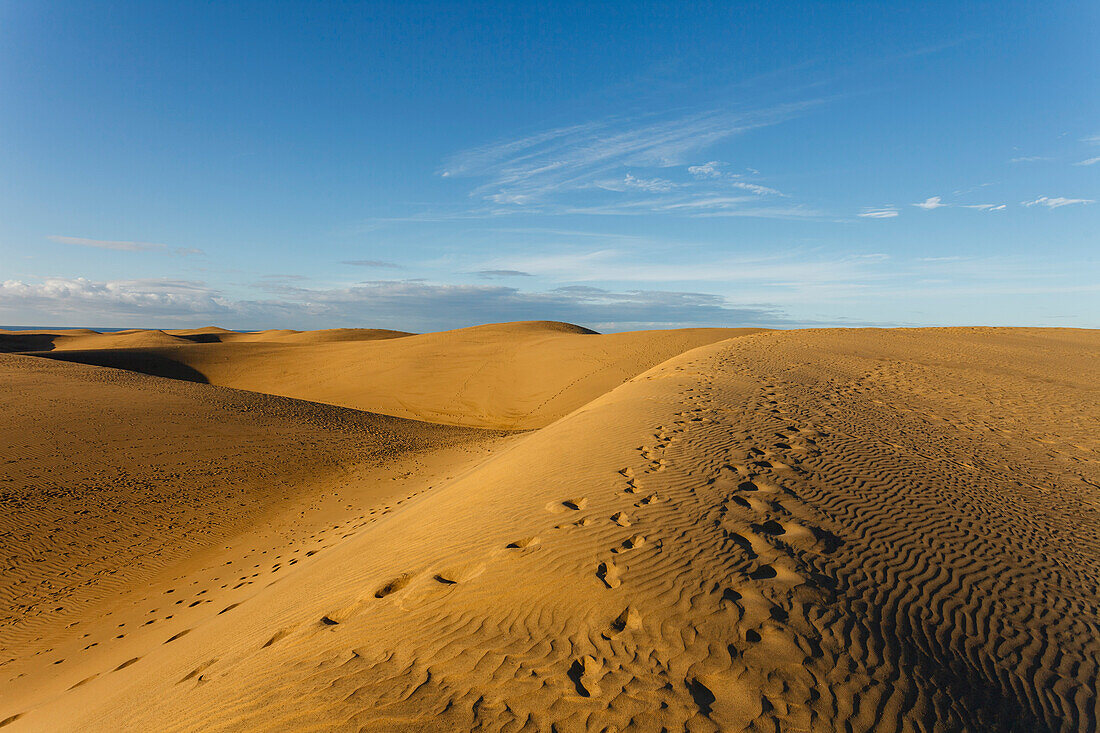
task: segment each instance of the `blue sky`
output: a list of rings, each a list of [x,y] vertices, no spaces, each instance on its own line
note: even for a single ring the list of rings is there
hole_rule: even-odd
[[[0,2],[0,324],[165,327],[214,323],[233,328],[366,326],[423,331],[505,320],[558,318],[605,330],[704,325],[1009,325],[1100,326],[1100,10],[1096,3],[479,3],[75,3]]]

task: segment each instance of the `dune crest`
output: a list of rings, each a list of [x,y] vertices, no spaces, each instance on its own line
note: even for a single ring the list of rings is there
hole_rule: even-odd
[[[430,422],[488,428],[523,429],[542,427],[650,367],[691,348],[761,329],[688,329],[600,335],[579,326],[559,322],[533,321],[485,325],[436,333],[413,335],[387,331],[317,331],[283,334],[220,334],[217,340],[162,348],[117,349],[57,348],[43,355],[60,359],[319,402]]]

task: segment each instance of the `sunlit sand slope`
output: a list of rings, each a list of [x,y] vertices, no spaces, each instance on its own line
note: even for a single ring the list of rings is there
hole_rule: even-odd
[[[441,486],[421,494],[373,525],[289,570],[280,581],[164,644],[48,702],[18,710],[11,730],[757,730],[1096,730],[1100,645],[1100,472],[1097,422],[1099,338],[1092,332],[1011,330],[790,331],[749,336],[697,349],[654,368]]]
[[[245,530],[279,528],[255,554],[294,544],[304,533],[330,531],[329,522],[350,522],[376,502],[380,509],[398,489],[390,474],[431,471],[433,457],[449,451],[459,456],[494,436],[482,432],[421,423],[275,397],[23,356],[0,355],[0,445],[4,445],[0,479],[0,688],[14,695],[20,674],[31,674],[37,662],[49,667],[48,679],[64,679],[80,663],[61,647],[117,647],[140,627],[195,616],[205,609],[173,601],[162,612],[137,619],[116,619],[110,633],[91,634],[105,603],[156,579],[163,572],[213,551],[224,555],[230,538]],[[243,578],[237,591],[255,583]]]
[[[250,390],[434,422],[483,427],[517,429],[541,427],[660,362],[692,348],[760,329],[692,329],[599,335],[577,326],[553,322],[518,322],[397,338],[381,336],[373,340],[342,341],[342,332],[318,331],[271,337],[249,343],[255,334],[232,336],[232,341],[150,349],[57,350],[47,354],[53,357]]]

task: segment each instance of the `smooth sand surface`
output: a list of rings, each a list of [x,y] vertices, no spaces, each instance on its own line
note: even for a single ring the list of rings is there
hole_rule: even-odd
[[[128,348],[106,345],[126,337],[104,334],[105,346],[88,349],[88,339],[65,341],[44,355],[55,358],[225,386],[433,422],[480,427],[513,429],[540,428],[654,365],[692,348],[761,329],[690,329],[598,335],[579,327],[553,321],[489,325],[415,336],[399,332],[347,329],[300,333],[214,334],[219,340],[206,343]],[[203,334],[172,331],[172,338],[196,337]]]
[[[450,418],[459,410],[451,372],[515,382],[467,399],[479,423],[541,428],[518,433],[450,427],[310,402],[31,356],[0,356],[0,427],[8,454],[0,473],[4,616],[0,620],[0,726],[12,731],[461,730],[851,730],[1095,730],[1100,716],[1100,333],[1061,329],[820,330],[747,333],[700,344],[659,333],[598,336],[546,325],[505,325],[335,346],[409,348],[402,381],[389,375],[393,396]],[[562,418],[530,407],[550,374],[562,391],[590,357],[580,344],[596,344],[621,377],[597,395],[578,390]],[[331,380],[356,361],[327,351],[315,360],[317,381]],[[272,358],[271,381],[293,362],[277,350],[240,352],[254,370]],[[369,394],[386,370],[353,375]],[[309,390],[304,370],[284,379]],[[645,366],[627,375],[631,352]],[[334,346],[305,339],[301,349]]]

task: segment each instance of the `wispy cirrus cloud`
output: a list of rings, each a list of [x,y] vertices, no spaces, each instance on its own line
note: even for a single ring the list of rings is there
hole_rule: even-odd
[[[515,277],[533,277],[532,273],[513,269],[486,269],[477,271],[473,273],[484,279],[491,279]]]
[[[1074,198],[1054,197],[1041,196],[1033,200],[1021,202],[1024,207],[1042,206],[1053,209],[1071,205],[1081,205],[1094,203],[1094,200]]]
[[[815,215],[808,209],[795,205],[772,206],[769,198],[783,195],[777,189],[723,170],[725,164],[718,161],[698,163],[701,154],[714,145],[759,128],[775,125],[801,114],[819,102],[812,101],[741,112],[718,110],[677,117],[651,117],[643,120],[614,118],[557,128],[460,152],[446,160],[438,174],[446,178],[479,180],[468,194],[483,215],[518,213],[568,214],[619,214],[662,213],[686,216],[713,216],[734,215],[791,217]],[[731,197],[730,191],[741,191],[747,198]]]
[[[941,196],[934,196],[928,198],[922,202],[912,204],[912,206],[928,211],[950,207],[986,211],[1001,211],[1006,209],[1006,204],[956,204],[944,203]]]
[[[609,248],[503,258],[493,263],[498,266],[513,268],[555,281],[576,283],[597,282],[661,283],[666,285],[720,283],[724,286],[751,284],[765,284],[778,287],[861,281],[874,276],[874,271],[891,258],[882,253],[856,254],[831,258],[809,251],[794,251],[778,255],[723,257],[696,263],[671,261],[663,262],[640,258],[635,250]]]
[[[867,208],[858,214],[859,217],[877,219],[895,218],[899,215],[898,209],[894,207],[883,207],[881,208]]]
[[[171,247],[165,244],[136,241],[102,240],[78,237],[55,235],[47,235],[46,239],[59,243],[116,251],[135,252],[156,252],[184,256],[205,254],[203,250],[197,248],[181,247]]]
[[[657,177],[641,178],[628,173],[620,180],[613,180],[597,182],[594,185],[600,188],[611,191],[622,191],[635,190],[653,193],[662,193],[671,191],[681,185],[672,181]]]

